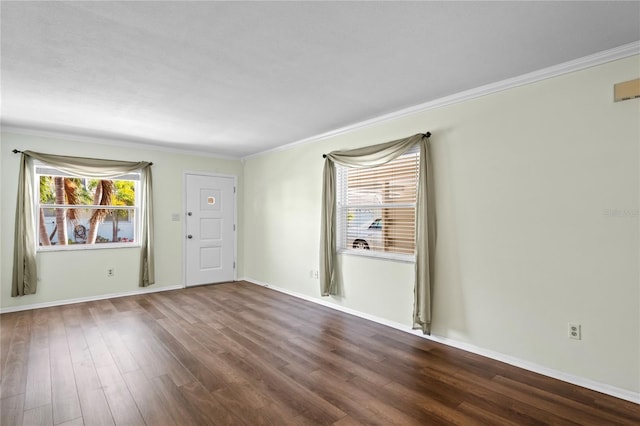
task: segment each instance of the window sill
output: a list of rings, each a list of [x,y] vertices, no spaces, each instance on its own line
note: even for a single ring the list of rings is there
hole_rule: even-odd
[[[362,249],[339,249],[337,254],[343,255],[347,255],[354,256],[371,258],[375,259],[405,263],[415,263],[415,255],[406,255],[394,253],[385,253]]]
[[[111,249],[134,248],[141,248],[141,245],[136,243],[98,243],[94,244],[72,244],[64,246],[63,245],[41,246],[37,246],[37,253],[49,252],[64,251],[75,251],[98,250]]]

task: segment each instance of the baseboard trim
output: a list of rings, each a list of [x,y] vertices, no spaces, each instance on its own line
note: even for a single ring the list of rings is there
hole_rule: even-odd
[[[186,288],[182,285],[174,285],[170,286],[164,286],[153,288],[153,286],[145,287],[130,291],[106,294],[102,295],[84,297],[47,302],[11,307],[0,308],[0,314],[15,312],[59,306],[78,303],[102,300],[127,296],[154,293],[180,289]]]
[[[265,287],[295,297],[368,320],[423,338],[479,355],[549,377],[635,403],[640,405],[640,394],[631,391],[552,369],[524,360],[470,344],[445,337],[430,335],[424,335],[420,330],[413,330],[409,326],[391,321],[359,311],[341,306],[327,301],[292,291],[250,278],[242,278],[238,280]]]

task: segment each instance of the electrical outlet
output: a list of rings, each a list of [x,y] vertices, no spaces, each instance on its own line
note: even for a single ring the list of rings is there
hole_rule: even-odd
[[[568,326],[568,336],[570,339],[581,340],[581,325],[576,323],[569,323]]]
[[[319,279],[319,272],[320,271],[316,270],[314,272],[314,277],[315,279]]]
[[[115,269],[112,267],[108,268],[107,269],[107,277],[113,277],[115,273]]]

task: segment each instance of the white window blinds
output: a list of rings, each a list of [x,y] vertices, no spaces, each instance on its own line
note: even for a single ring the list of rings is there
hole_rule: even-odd
[[[385,257],[398,258],[406,257],[411,259],[415,251],[415,222],[416,200],[419,166],[419,152],[415,150],[381,166],[370,168],[353,168],[337,166],[338,247],[342,250]]]

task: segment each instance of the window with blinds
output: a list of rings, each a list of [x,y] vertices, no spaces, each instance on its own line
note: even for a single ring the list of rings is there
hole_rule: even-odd
[[[403,260],[412,260],[415,249],[415,218],[420,152],[416,149],[384,165],[371,168],[351,168],[343,166],[337,166],[337,206],[338,248],[342,251]]]

